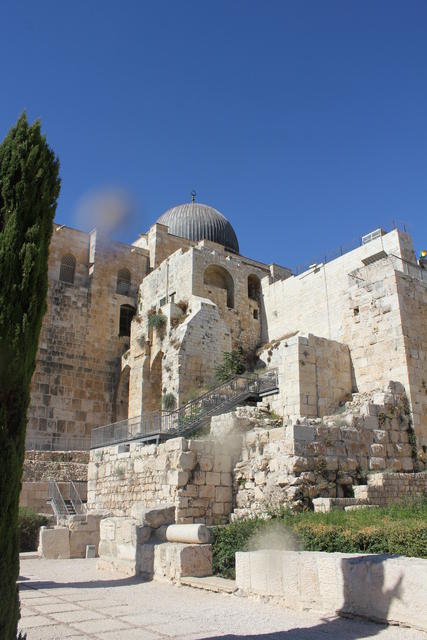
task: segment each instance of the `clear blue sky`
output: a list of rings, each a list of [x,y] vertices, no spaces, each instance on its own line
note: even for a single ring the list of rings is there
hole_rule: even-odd
[[[49,0],[3,1],[0,11],[2,34],[0,41],[1,72],[0,137],[4,136],[25,108],[30,120],[40,117],[49,142],[60,158],[62,186],[56,221],[76,227],[77,204],[89,193],[113,186],[127,191],[136,203],[136,212],[128,227],[115,234],[118,240],[131,241],[169,207],[188,200],[190,190],[196,188],[199,200],[214,206],[230,219],[238,235],[242,254],[294,267],[351,242],[354,238],[381,225],[389,227],[393,219],[406,222],[418,250],[427,245],[427,0],[332,0],[164,1],[110,0],[61,2]]]

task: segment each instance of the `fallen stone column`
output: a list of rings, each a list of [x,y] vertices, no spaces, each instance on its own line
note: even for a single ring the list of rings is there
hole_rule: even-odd
[[[168,542],[176,542],[192,544],[205,544],[210,542],[211,538],[211,534],[208,528],[202,524],[179,524],[177,525],[169,525],[166,531],[166,538]]]

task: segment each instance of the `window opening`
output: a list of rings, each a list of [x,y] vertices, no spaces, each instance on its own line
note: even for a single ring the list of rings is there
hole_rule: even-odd
[[[71,284],[73,284],[75,275],[76,260],[74,256],[69,254],[62,257],[61,262],[60,269],[60,273],[59,277],[60,281]]]

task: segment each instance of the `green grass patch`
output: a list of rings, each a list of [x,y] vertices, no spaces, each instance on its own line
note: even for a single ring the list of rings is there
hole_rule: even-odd
[[[235,522],[225,526],[214,528],[213,565],[214,573],[226,577],[234,577],[234,555],[236,551],[244,551],[251,548],[254,536],[259,537],[264,531],[267,535],[269,528],[274,528],[276,539],[282,530],[284,539],[291,534],[301,550],[355,553],[382,553],[403,555],[413,557],[427,558],[427,498],[416,502],[408,502],[383,508],[365,509],[347,512],[338,510],[327,513],[316,513],[312,512],[294,513],[284,509],[274,514],[271,520],[264,520],[257,518]]]

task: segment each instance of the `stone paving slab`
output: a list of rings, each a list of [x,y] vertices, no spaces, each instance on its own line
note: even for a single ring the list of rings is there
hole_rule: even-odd
[[[311,612],[293,611],[280,606],[256,600],[183,586],[179,587],[161,582],[145,582],[135,578],[125,578],[96,571],[96,559],[58,560],[21,559],[21,570],[26,579],[20,585],[24,605],[20,628],[27,633],[27,640],[155,640],[316,640],[356,640],[375,637],[381,640],[427,640],[427,634],[414,630],[375,624],[367,621],[336,618],[323,619]]]

